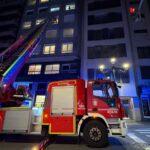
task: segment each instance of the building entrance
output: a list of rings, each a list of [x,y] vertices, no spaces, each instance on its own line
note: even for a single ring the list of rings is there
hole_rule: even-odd
[[[142,100],[142,109],[144,118],[150,118],[150,99],[147,97],[142,97],[141,102]]]
[[[125,114],[125,118],[128,119],[133,119],[133,106],[132,99],[130,98],[121,98],[122,103],[124,108]]]

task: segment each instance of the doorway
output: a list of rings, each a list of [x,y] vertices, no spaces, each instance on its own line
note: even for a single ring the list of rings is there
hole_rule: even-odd
[[[125,118],[127,119],[131,119],[132,121],[133,117],[133,106],[132,99],[130,98],[121,98],[122,103],[124,108],[125,114]]]
[[[144,118],[150,118],[150,99],[147,97],[142,97],[141,101],[142,99],[142,109]]]

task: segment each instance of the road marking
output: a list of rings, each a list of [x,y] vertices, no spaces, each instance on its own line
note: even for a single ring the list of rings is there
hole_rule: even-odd
[[[150,132],[144,131],[146,132],[140,132],[138,133],[146,134],[150,134]]]
[[[134,131],[143,132],[150,132],[150,129],[145,129],[141,130],[143,129],[139,129]]]
[[[150,135],[145,135],[148,137],[150,137]]]
[[[128,136],[136,142],[139,143],[147,144],[145,141],[138,137],[133,133],[128,133]]]
[[[150,146],[149,146],[144,149],[146,150],[150,150]]]

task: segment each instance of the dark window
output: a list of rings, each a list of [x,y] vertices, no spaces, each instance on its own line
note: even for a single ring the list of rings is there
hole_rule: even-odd
[[[38,9],[39,13],[44,13],[49,9],[46,7],[42,7]]]
[[[96,74],[96,69],[88,69],[88,78],[89,80],[93,80],[97,78],[95,78]]]
[[[150,58],[150,46],[148,47],[137,47],[138,57],[141,58]]]
[[[29,15],[27,16],[32,15],[33,15],[34,11],[32,10],[28,10],[27,12],[26,10],[26,15]]]
[[[123,38],[124,36],[124,32],[123,28],[115,28],[111,29],[105,28],[106,29],[96,30],[89,30],[88,33],[88,39],[89,41],[98,40],[108,39]]]
[[[129,3],[134,5],[135,4],[139,4],[141,2],[137,0],[136,1],[132,1]]]
[[[122,21],[122,16],[120,12],[111,12],[106,14],[100,15],[89,15],[88,18],[88,25],[101,24],[107,23],[116,22]]]
[[[149,7],[149,11],[150,9],[150,0],[147,0],[148,5]]]
[[[70,73],[76,73],[78,68],[78,65],[74,63],[70,64],[62,64],[62,73],[67,73],[65,72]]]
[[[141,75],[142,79],[150,79],[150,66],[142,66],[140,67]]]
[[[147,33],[148,32],[147,29],[143,29],[139,30],[134,30],[134,33]]]
[[[120,0],[110,0],[112,1],[108,0],[103,0],[99,1],[95,1],[88,4],[88,10],[91,11],[102,9],[112,8],[115,7],[119,7],[120,5]]]
[[[47,87],[46,83],[39,83],[38,86],[37,90],[40,91],[45,91]]]
[[[121,72],[123,71],[116,70],[115,75],[115,81],[119,83],[129,83],[130,81],[129,75],[129,71],[125,71]]]
[[[111,68],[107,68],[104,72],[102,72],[98,69],[95,69],[92,68],[88,69],[88,78],[89,80],[104,79],[111,79],[112,75],[112,71]],[[116,70],[115,75],[115,81],[118,83],[128,83],[130,82],[129,71],[124,71]]]
[[[104,58],[119,57],[126,57],[127,55],[126,51],[126,47],[125,44],[119,44],[115,45],[106,45],[100,46],[88,47],[88,59]]]

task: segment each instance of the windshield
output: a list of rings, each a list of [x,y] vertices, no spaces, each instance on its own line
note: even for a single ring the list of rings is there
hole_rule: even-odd
[[[109,97],[118,97],[118,90],[116,85],[113,81],[113,83],[103,83],[95,82],[93,85],[93,95],[95,96],[108,98]]]

